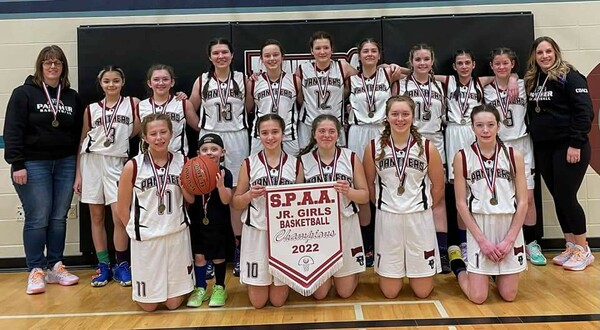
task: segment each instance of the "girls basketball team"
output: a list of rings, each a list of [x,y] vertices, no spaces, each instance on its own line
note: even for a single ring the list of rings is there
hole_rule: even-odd
[[[247,286],[249,300],[255,308],[284,305],[290,290],[268,272],[264,194],[267,185],[333,181],[343,200],[342,219],[343,267],[314,293],[315,299],[324,299],[333,285],[339,297],[351,297],[358,284],[358,274],[366,268],[350,251],[373,238],[361,237],[361,227],[371,223],[370,202],[374,207],[374,265],[384,297],[397,298],[405,276],[417,297],[426,298],[433,289],[433,276],[449,267],[443,260],[448,258],[462,290],[471,302],[484,303],[488,294],[488,276],[496,276],[500,296],[507,301],[515,300],[520,272],[527,268],[526,258],[538,266],[547,263],[530,229],[536,220],[532,194],[534,162],[532,142],[526,127],[527,111],[537,114],[546,86],[562,76],[543,61],[543,50],[552,61],[560,60],[560,49],[549,38],[532,48],[528,70],[542,70],[547,77],[534,83],[535,98],[527,100],[524,81],[511,78],[517,63],[515,53],[506,48],[495,48],[489,61],[495,77],[473,77],[474,57],[469,50],[457,50],[454,61],[455,76],[435,76],[432,69],[435,59],[432,47],[422,44],[411,48],[408,69],[380,64],[381,46],[373,39],[364,39],[358,46],[360,69],[332,58],[333,42],[329,34],[317,31],[309,42],[315,61],[302,64],[294,75],[283,71],[284,48],[275,40],[267,40],[261,48],[261,60],[266,70],[245,80],[243,74],[232,70],[233,47],[229,41],[215,38],[207,47],[211,68],[196,80],[189,100],[172,97],[175,76],[171,67],[155,64],[147,73],[152,96],[144,101],[120,95],[126,76],[121,68],[108,65],[97,77],[105,97],[86,108],[74,189],[90,207],[93,238],[99,264],[91,286],[104,286],[112,279],[124,286],[132,285],[132,297],[145,311],[154,311],[161,302],[171,309],[179,307],[187,297],[188,307],[199,307],[206,300],[212,308],[225,305],[225,262],[229,220],[233,228],[238,251],[234,271]],[[195,197],[180,184],[179,175],[187,156],[186,124],[201,132],[197,151],[221,166],[215,191]],[[567,248],[555,262],[570,270],[582,270],[594,260],[584,239],[565,230]],[[454,185],[459,224],[466,229],[460,246],[447,247],[445,191],[447,182]],[[104,228],[104,205],[111,205],[114,223],[115,266],[111,269]],[[140,154],[127,161],[128,139],[140,131],[142,143]],[[216,280],[209,296],[206,281],[208,260],[213,262]],[[582,114],[591,111],[589,96],[581,96]],[[348,147],[344,149],[345,123],[350,124]],[[589,123],[577,128],[584,136],[589,130]],[[349,95],[348,120],[342,106]],[[246,116],[256,116],[251,131]],[[128,259],[128,237],[132,256]]]

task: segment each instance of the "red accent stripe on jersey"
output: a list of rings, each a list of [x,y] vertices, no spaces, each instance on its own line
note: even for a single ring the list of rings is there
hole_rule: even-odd
[[[450,76],[451,75],[447,75],[444,83],[443,84],[444,93],[447,95],[448,95],[449,84]],[[456,88],[459,89],[459,83],[460,82],[456,81]],[[457,76],[455,80],[459,78]]]
[[[337,62],[342,77],[343,78],[341,79],[345,81],[347,78],[344,73],[343,66],[341,62],[342,61],[335,60],[335,62]]]
[[[391,85],[392,84],[390,76],[388,72],[388,71],[383,68],[381,68],[379,69],[383,70],[384,75],[389,85]],[[377,85],[377,81],[375,81],[375,86]]]
[[[252,79],[249,79],[249,85],[248,89],[251,96],[252,95],[254,98],[255,88],[256,81]],[[248,111],[252,111],[252,112],[256,109],[248,109]],[[256,108],[256,105],[255,106]]]
[[[484,94],[484,87],[482,83],[481,82],[480,77],[476,78],[476,83],[477,81],[476,87],[476,89],[478,85],[479,87],[479,92],[481,93],[477,93],[479,97],[478,101],[482,103],[483,104],[485,103]]]
[[[350,158],[351,162],[351,166],[354,172],[354,168],[355,158],[356,155],[352,150]]]
[[[135,185],[135,183],[137,175],[137,163],[135,158],[132,158],[131,161],[133,166],[132,181],[132,185]]]
[[[376,157],[375,154],[376,150],[375,143],[375,139],[372,139],[370,143],[371,143],[371,152],[373,161],[375,161]]]
[[[250,162],[249,158],[246,158],[244,161],[244,162],[246,166],[245,166],[248,178],[250,179]]]
[[[430,140],[426,139],[425,142],[425,155],[427,162],[428,164],[429,162],[429,156],[430,158],[429,152],[430,144]]]
[[[509,147],[509,153],[510,161],[512,165],[516,172],[516,163],[514,153],[514,149],[511,147]]]
[[[464,149],[460,149],[459,152],[461,154],[461,158],[463,170],[463,176],[466,180],[467,178],[467,170],[466,157]]]

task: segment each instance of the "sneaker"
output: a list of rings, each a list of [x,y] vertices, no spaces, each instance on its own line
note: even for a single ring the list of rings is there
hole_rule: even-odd
[[[66,268],[60,260],[54,265],[52,269],[48,271],[45,277],[46,282],[50,284],[55,284],[57,283],[64,286],[68,286],[73,285],[78,283],[79,277],[75,275],[68,272]]]
[[[91,283],[92,287],[102,287],[108,284],[112,277],[112,273],[109,265],[105,263],[99,263],[96,270],[96,274],[92,276]]]
[[[205,288],[200,287],[196,287],[192,292],[188,299],[187,303],[187,307],[194,307],[192,308],[200,307],[205,300],[206,302],[209,298],[208,294]]]
[[[589,246],[585,248],[579,245],[575,245],[575,247],[571,256],[570,259],[563,263],[563,268],[574,271],[581,271],[585,269],[589,265],[593,263],[595,258],[591,253]]]
[[[534,265],[538,266],[542,266],[547,264],[547,261],[544,255],[542,254],[540,245],[536,242],[538,241],[534,241],[526,245],[526,258]]]
[[[467,244],[468,243],[464,242],[460,244],[460,250],[461,256],[464,262],[467,263],[468,261],[468,255]]]
[[[214,285],[212,294],[210,298],[209,307],[220,307],[224,306],[227,298],[227,293],[224,287],[220,285]]]
[[[122,286],[124,287],[131,286],[132,280],[130,267],[128,263],[128,262],[125,261],[120,264],[114,267],[112,271],[113,273],[113,280],[118,283]]]
[[[451,270],[449,258],[447,253],[441,253],[440,258],[442,271],[440,272],[443,274],[448,274],[453,270]]]
[[[35,268],[31,270],[31,271],[28,277],[28,281],[26,293],[30,295],[37,294],[45,292],[45,286],[44,275],[45,275],[43,270],[39,268]]]
[[[575,246],[576,245],[570,242],[567,242],[565,251],[562,252],[557,256],[552,259],[554,264],[562,266],[566,261],[570,259],[574,251]]]
[[[240,275],[240,246],[236,246],[235,248],[234,261],[233,275],[236,277],[239,277]]]
[[[214,266],[211,260],[207,262],[206,275],[206,280],[210,280],[210,279],[214,278],[215,273]]]

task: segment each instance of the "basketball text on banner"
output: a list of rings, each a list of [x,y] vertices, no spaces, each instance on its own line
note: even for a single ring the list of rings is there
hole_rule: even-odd
[[[333,186],[333,182],[302,184],[279,186],[267,186],[266,202],[269,243],[269,272],[296,291],[305,296],[311,295],[329,278],[342,267],[342,245],[339,197]]]

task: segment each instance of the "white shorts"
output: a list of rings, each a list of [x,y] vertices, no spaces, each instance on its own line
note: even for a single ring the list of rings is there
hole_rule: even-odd
[[[453,123],[449,123],[447,127],[445,133],[446,150],[445,150],[447,158],[446,163],[448,166],[448,180],[454,180],[453,165],[453,161],[456,154],[459,150],[470,146],[475,140],[475,136],[471,126],[467,125],[462,125]]]
[[[296,157],[299,153],[298,140],[291,140],[285,141],[285,139],[282,143],[283,150],[288,154]],[[254,154],[262,150],[263,150],[263,146],[258,138],[252,138],[251,141],[251,154]]]
[[[349,217],[342,217],[342,226],[343,262],[343,266],[332,276],[337,277],[343,277],[366,271],[364,250],[358,214],[354,214]]]
[[[82,185],[81,202],[91,204],[96,204],[109,205],[117,201],[118,180],[122,171],[127,158],[123,157],[108,156],[91,153],[85,153],[80,155],[80,171],[82,178]]]
[[[305,147],[309,144],[311,137],[311,126],[301,122],[298,122],[298,140],[299,150]],[[345,133],[342,129],[342,132],[339,132],[338,142],[338,146],[345,147],[346,145]]]
[[[422,136],[429,140],[434,144],[438,151],[440,155],[443,164],[446,164],[446,156],[444,142],[444,138],[442,134],[443,133],[436,134],[422,133]]]
[[[193,255],[192,257],[189,229],[187,229],[172,234],[145,241],[130,240],[132,284],[132,300],[143,303],[160,303],[165,301],[169,298],[177,297],[190,293],[194,288]]]
[[[376,124],[370,125],[364,124],[366,125],[350,125],[348,136],[348,148],[357,154],[360,160],[362,161],[364,152],[366,147],[370,142],[371,140],[379,138],[384,129],[384,124]]]
[[[441,271],[440,260],[435,228],[431,209],[420,212],[405,214],[390,213],[380,210],[376,210],[375,231],[375,271],[381,276],[391,278],[419,278],[433,276]]]
[[[467,272],[485,275],[505,275],[518,273],[524,271],[527,267],[525,247],[522,229],[519,233],[514,243],[513,253],[498,263],[489,260],[482,252],[477,242],[467,229],[467,245],[468,257]],[[511,225],[513,214],[497,214],[491,215],[477,214],[473,214],[478,227],[482,230],[485,236],[490,242],[495,244],[499,243],[503,240]]]
[[[219,135],[222,138],[226,152],[224,159],[224,166],[231,171],[233,178],[233,187],[236,187],[241,166],[244,160],[250,155],[249,142],[249,132],[245,129],[235,132],[223,132],[201,129],[199,134],[199,138],[207,134],[211,133]]]
[[[269,272],[268,251],[268,235],[267,231],[259,230],[244,224],[242,228],[242,237],[240,251],[240,282],[244,284],[256,286],[268,286],[272,284],[279,286],[286,285],[276,278]]]
[[[520,151],[524,158],[525,168],[525,172],[527,183],[527,189],[534,189],[535,187],[534,177],[535,167],[533,147],[532,141],[529,135],[517,139],[509,141],[504,141],[505,145],[513,148]]]

